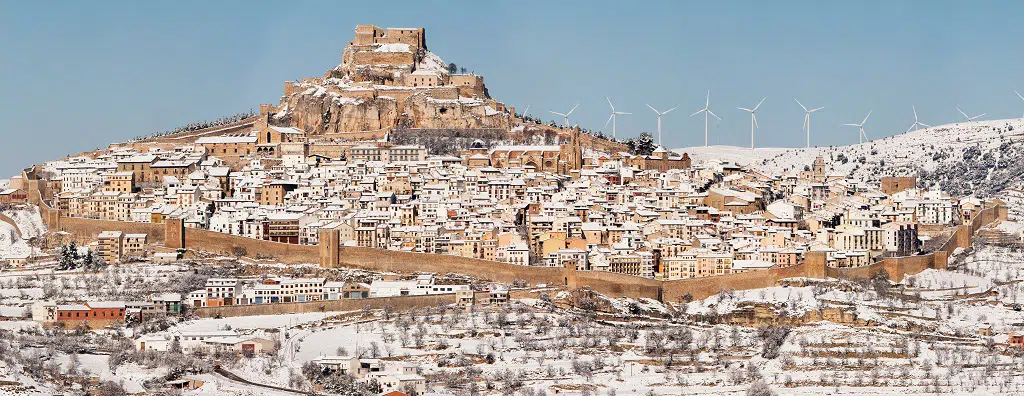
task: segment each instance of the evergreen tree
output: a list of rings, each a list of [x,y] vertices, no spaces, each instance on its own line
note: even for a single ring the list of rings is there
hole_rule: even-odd
[[[58,269],[61,270],[68,270],[76,268],[80,259],[76,242],[72,241],[70,243],[61,247]]]
[[[82,266],[87,269],[90,270],[98,268],[100,263],[95,258],[91,250],[89,250],[82,259]]]
[[[650,133],[646,132],[642,132],[636,139],[633,146],[633,153],[637,155],[651,155],[656,147],[653,137]]]

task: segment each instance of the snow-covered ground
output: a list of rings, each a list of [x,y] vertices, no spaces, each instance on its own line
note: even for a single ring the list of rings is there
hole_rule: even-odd
[[[21,258],[28,257],[32,249],[25,240],[20,237],[16,229],[11,225],[5,222],[0,222],[0,258]]]
[[[802,148],[759,148],[755,149],[727,146],[693,147],[673,149],[677,153],[688,153],[696,164],[711,160],[727,161],[742,165],[748,165],[772,173],[798,172],[812,163],[816,156],[823,156],[835,173],[850,175],[853,179],[874,180],[881,176],[914,174],[919,169],[932,172],[948,162],[960,160],[964,151],[969,147],[977,147],[981,153],[999,149],[1002,144],[1009,141],[1020,141],[1024,136],[1024,119],[1006,119],[948,124],[895,135],[855,145]]]
[[[41,236],[46,233],[46,228],[41,219],[38,208],[34,206],[29,205],[3,211],[3,214],[9,217],[14,221],[18,228],[16,229],[11,225],[5,222],[0,221],[0,259],[7,258],[24,258],[29,256],[34,251],[25,240],[31,238]],[[40,253],[37,249],[35,253]],[[19,236],[18,231],[22,234]]]
[[[14,220],[22,234],[23,238],[27,239],[44,235],[47,229],[41,218],[38,206],[28,205],[14,210],[6,210],[2,213]]]

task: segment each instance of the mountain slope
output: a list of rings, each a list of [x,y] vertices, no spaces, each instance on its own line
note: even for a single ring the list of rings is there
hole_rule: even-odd
[[[919,176],[920,182],[926,186],[936,185],[954,195],[960,196],[971,195],[989,196],[1014,186],[1024,174],[1024,119],[981,121],[943,125],[897,135],[856,145],[791,149],[773,148],[750,149],[718,146],[675,149],[678,153],[688,153],[697,163],[709,160],[723,160],[751,166],[769,173],[795,173],[810,165],[817,156],[823,156],[833,172],[849,175],[858,180],[875,181],[884,176]]]

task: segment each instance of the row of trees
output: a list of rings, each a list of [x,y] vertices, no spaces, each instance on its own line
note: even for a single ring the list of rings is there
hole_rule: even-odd
[[[177,133],[193,131],[214,127],[224,126],[250,118],[257,114],[251,110],[244,112],[213,120],[200,121],[191,123],[166,131],[154,133],[148,136],[140,136],[135,138],[135,140],[140,140],[175,134]]]

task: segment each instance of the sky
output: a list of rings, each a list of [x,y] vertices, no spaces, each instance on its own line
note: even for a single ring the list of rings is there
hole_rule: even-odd
[[[190,123],[257,109],[260,103],[278,103],[285,81],[317,76],[337,65],[356,24],[371,23],[381,27],[425,27],[428,48],[445,60],[483,75],[492,97],[548,121],[579,103],[570,121],[610,135],[608,95],[619,110],[634,113],[618,117],[617,135],[622,138],[656,130],[656,116],[644,103],[659,109],[679,108],[663,117],[664,145],[671,148],[704,145],[704,117],[689,115],[704,107],[706,91],[711,90],[711,109],[723,119],[710,124],[710,144],[750,146],[750,116],[735,107],[751,107],[767,96],[758,113],[757,147],[803,147],[803,112],[793,98],[810,107],[825,107],[811,116],[811,145],[856,144],[857,130],[840,124],[860,122],[869,110],[873,112],[864,129],[871,139],[904,132],[913,122],[912,105],[923,123],[937,125],[963,120],[956,107],[972,115],[988,112],[984,119],[1016,118],[1024,115],[1024,103],[1012,90],[1024,91],[1024,1],[796,1],[774,2],[603,1],[407,2],[338,2],[190,1],[20,2],[0,0],[0,134],[0,175],[12,175],[25,166]]]

